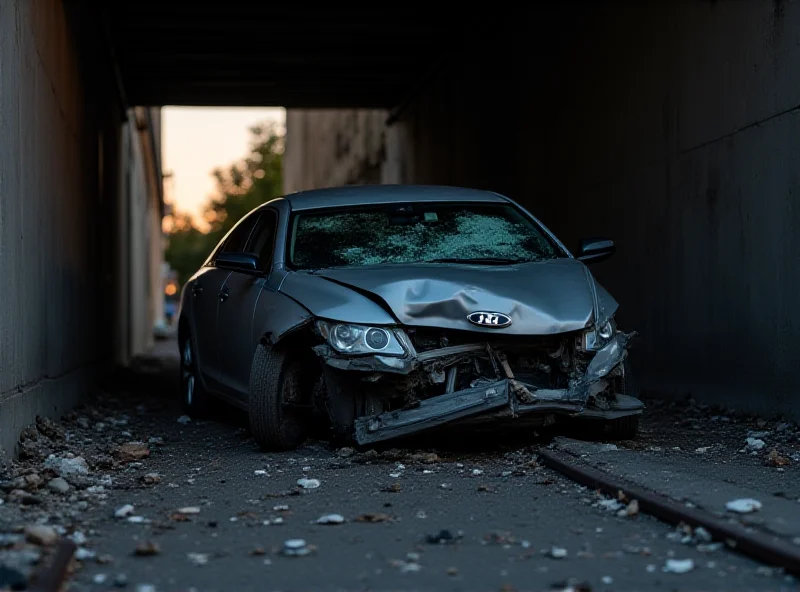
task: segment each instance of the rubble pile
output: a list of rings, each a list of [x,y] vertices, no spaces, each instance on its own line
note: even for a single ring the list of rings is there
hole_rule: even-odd
[[[75,570],[88,561],[104,564],[113,562],[113,558],[93,548],[91,521],[87,517],[90,509],[107,504],[108,491],[113,488],[151,487],[160,480],[157,474],[143,470],[143,462],[157,449],[162,440],[147,433],[134,433],[130,416],[115,413],[115,399],[109,397],[98,403],[70,412],[59,423],[44,417],[37,417],[36,423],[23,429],[18,446],[18,460],[6,460],[0,471],[0,500],[3,510],[0,514],[0,589],[25,589],[37,569],[47,563],[57,544],[63,538],[70,538],[76,545],[73,564]],[[128,582],[123,573],[112,580],[118,586]],[[139,407],[136,412],[144,413],[146,409]]]

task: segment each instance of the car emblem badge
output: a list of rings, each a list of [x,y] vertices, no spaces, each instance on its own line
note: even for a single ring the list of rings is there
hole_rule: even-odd
[[[502,328],[511,325],[512,320],[509,316],[502,313],[485,311],[477,311],[470,313],[467,317],[468,321],[479,326],[494,328]]]

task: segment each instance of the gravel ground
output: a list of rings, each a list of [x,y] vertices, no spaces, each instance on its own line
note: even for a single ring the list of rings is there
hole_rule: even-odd
[[[503,444],[469,441],[441,442],[432,448],[373,451],[333,450],[326,443],[311,442],[296,452],[266,455],[257,449],[240,414],[220,407],[214,420],[185,422],[175,402],[174,367],[166,374],[159,371],[121,377],[103,395],[57,424],[43,420],[23,436],[21,461],[7,465],[0,519],[0,560],[6,567],[3,578],[25,575],[48,560],[54,537],[71,536],[80,543],[80,558],[68,582],[71,590],[109,590],[116,585],[133,590],[399,590],[643,590],[764,590],[797,589],[794,579],[727,550],[708,548],[699,532],[690,537],[635,511],[633,506],[610,512],[610,502],[537,464],[537,442],[517,440]],[[651,407],[642,438],[630,447],[691,455],[708,471],[727,466],[715,447],[741,449],[748,430],[758,427],[757,419],[713,420],[707,409],[690,416],[683,407]],[[797,450],[797,440],[779,444],[779,437],[764,436],[769,444],[755,455],[735,452],[737,460],[761,469],[772,446],[788,458]],[[283,554],[286,540],[304,539],[299,557]],[[319,517],[338,513],[343,523],[317,524]],[[758,429],[779,433],[778,424],[770,421]],[[715,446],[705,453],[693,452],[704,445]]]

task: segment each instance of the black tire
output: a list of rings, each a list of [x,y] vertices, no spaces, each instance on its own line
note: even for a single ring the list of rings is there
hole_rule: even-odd
[[[206,415],[209,409],[209,395],[203,387],[199,374],[196,357],[191,336],[187,334],[181,345],[180,380],[180,392],[182,408],[187,415],[194,418],[200,418]]]
[[[285,403],[297,394],[296,390],[303,384],[304,375],[301,364],[285,352],[259,344],[254,355],[251,371],[249,399],[249,421],[252,434],[261,448],[266,451],[282,451],[295,449],[304,442],[308,434],[308,423],[306,418],[288,408]]]

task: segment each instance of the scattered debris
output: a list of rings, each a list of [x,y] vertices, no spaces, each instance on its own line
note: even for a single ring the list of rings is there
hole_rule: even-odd
[[[554,546],[546,552],[548,556],[554,559],[563,559],[567,557],[568,553],[566,549]]]
[[[390,522],[393,520],[392,517],[385,513],[378,512],[374,513],[368,513],[362,514],[355,519],[356,522],[369,523]]]
[[[48,482],[47,486],[49,490],[55,493],[65,494],[70,490],[70,486],[68,482],[64,479],[60,477],[56,477]]]
[[[743,499],[738,499],[727,502],[726,506],[726,510],[738,513],[749,513],[760,510],[763,504],[759,501],[751,498],[741,498]]]
[[[693,570],[695,566],[693,559],[668,559],[665,564],[662,570],[667,573],[685,574]]]
[[[56,543],[59,538],[59,536],[55,529],[49,526],[41,525],[32,525],[25,528],[25,537],[30,542],[37,545],[50,546]]]
[[[185,515],[193,515],[198,514],[202,511],[199,507],[191,506],[187,506],[189,507],[184,507],[177,510],[177,513]]]
[[[327,514],[329,515],[324,515],[317,519],[316,523],[326,525],[334,525],[341,524],[345,522],[345,518],[339,514]]]
[[[762,449],[767,445],[763,440],[758,438],[748,437],[746,440],[746,448],[752,451],[757,451]]]
[[[190,552],[192,553],[187,553],[187,557],[189,561],[195,565],[200,566],[208,564],[209,555],[204,553]]]
[[[304,539],[289,539],[284,542],[282,553],[287,556],[305,556],[311,554],[314,550],[313,546],[308,545]]]
[[[134,506],[129,504],[124,505],[119,507],[114,511],[114,518],[126,518],[134,514],[135,509]]]
[[[442,460],[436,453],[430,452],[418,452],[420,453],[415,453],[410,456],[410,460],[426,464],[433,464],[442,462]]]
[[[639,506],[638,501],[635,499],[630,501],[624,511],[626,516],[635,516],[639,514]]]
[[[765,461],[765,465],[775,467],[782,467],[787,466],[791,464],[789,459],[779,454],[777,450],[773,449],[768,455]]]
[[[119,447],[116,452],[116,456],[119,461],[123,463],[128,463],[140,461],[150,455],[150,450],[147,444],[140,442],[128,442]]]
[[[146,485],[153,485],[157,484],[161,481],[161,477],[158,473],[152,472],[153,473],[148,473],[142,476],[141,479],[142,483]]]
[[[57,457],[52,454],[44,461],[44,468],[54,470],[60,477],[65,478],[72,476],[85,476],[89,474],[89,468],[86,460],[82,457]]]
[[[297,485],[304,489],[314,489],[319,488],[321,484],[319,480],[317,479],[302,478],[297,481]]]
[[[432,535],[428,534],[425,538],[426,542],[430,544],[453,544],[463,537],[462,533],[453,534],[450,530],[444,529],[437,533]]]
[[[185,425],[191,422],[192,421],[190,417],[186,415],[181,415],[183,416],[178,417],[177,422],[183,425]]]
[[[146,556],[152,556],[160,554],[160,547],[157,542],[148,540],[146,541],[141,541],[137,546],[134,553],[137,556],[143,557]]]

